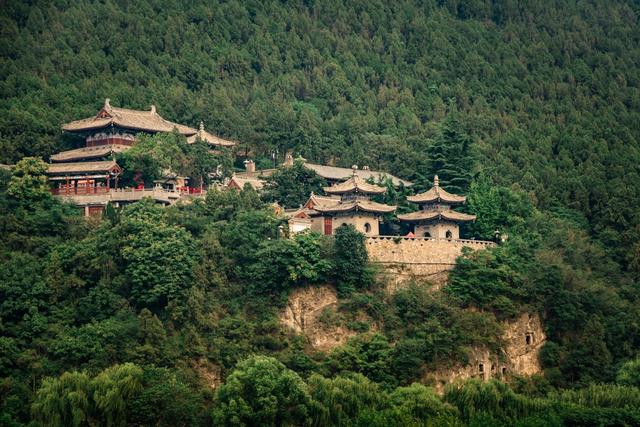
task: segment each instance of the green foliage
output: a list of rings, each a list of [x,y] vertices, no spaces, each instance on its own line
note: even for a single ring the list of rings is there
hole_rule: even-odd
[[[25,157],[16,164],[12,169],[12,175],[7,190],[7,195],[19,201],[23,204],[38,202],[49,199],[51,196],[46,176],[47,166],[40,158],[30,157]]]
[[[468,210],[477,216],[477,220],[467,226],[471,234],[477,238],[485,240],[494,240],[496,229],[503,236],[508,233],[515,233],[522,232],[526,220],[532,213],[533,208],[530,201],[525,194],[492,184],[485,175],[481,175],[478,179],[472,182],[467,199]]]
[[[451,192],[459,194],[466,193],[475,169],[475,155],[470,137],[462,128],[456,114],[452,113],[443,121],[441,131],[427,151],[429,160],[427,167],[431,175],[437,174],[440,180],[440,185]],[[424,182],[424,178],[432,178],[428,176],[418,180],[424,187],[428,187]]]
[[[451,295],[457,298],[466,306],[475,305],[481,308],[489,309],[504,317],[514,316],[518,311],[514,301],[519,302],[526,296],[526,279],[517,272],[521,269],[517,263],[519,259],[512,256],[509,250],[510,246],[501,246],[494,249],[474,252],[468,251],[459,259],[449,281],[445,289]]]
[[[448,386],[445,391],[444,400],[457,407],[463,420],[470,420],[480,414],[485,413],[498,422],[510,422],[523,418],[544,414],[549,408],[550,404],[543,399],[529,398],[514,393],[509,387],[502,383],[494,381],[484,383],[478,380],[471,380],[459,385]]]
[[[416,208],[404,202],[409,191],[422,191],[437,172],[445,189],[469,194],[467,210],[479,218],[464,231],[477,238],[491,238],[496,228],[510,238],[496,249],[462,256],[441,296],[412,287],[391,297],[376,291],[360,234],[340,229],[332,248],[313,236],[282,240],[276,219],[253,190],[208,192],[206,199],[160,211],[148,202],[105,215],[107,220],[82,220],[75,208],[50,197],[41,160],[25,159],[10,173],[0,171],[0,424],[23,425],[30,421],[64,425],[100,424],[109,410],[115,425],[207,425],[214,409],[210,393],[199,389],[213,375],[201,366],[218,365],[224,381],[238,360],[257,354],[275,356],[309,379],[308,389],[288,371],[273,368],[291,380],[306,410],[279,404],[265,391],[259,404],[300,423],[356,425],[639,425],[637,388],[596,384],[615,380],[632,385],[640,342],[640,196],[638,6],[630,2],[560,2],[552,9],[546,3],[462,2],[214,2],[164,1],[161,8],[145,0],[117,6],[109,2],[5,2],[0,11],[0,161],[8,163],[79,146],[82,138],[60,132],[60,123],[93,115],[107,95],[119,106],[143,109],[153,102],[166,119],[193,126],[203,119],[210,130],[241,142],[237,153],[254,155],[258,163],[271,165],[270,153],[293,151],[319,163],[368,166],[415,181],[415,187],[392,189],[380,198],[405,212]],[[464,360],[467,346],[499,347],[497,321],[524,311],[542,313],[548,339],[542,353],[545,380],[510,390],[503,385],[470,383],[438,403],[429,389],[408,385],[436,365]],[[326,281],[339,286],[340,310],[335,321],[378,332],[361,336],[327,357],[311,351],[302,338],[286,334],[277,322],[279,303],[287,288]],[[214,168],[228,176],[232,167],[229,152],[212,152],[202,143],[187,145],[181,135],[142,136],[139,144],[117,158],[126,171],[124,183],[134,184],[137,171],[148,186],[167,169],[192,178],[191,186],[206,185]],[[321,183],[295,167],[282,172],[268,197],[294,207]],[[145,365],[139,390],[137,376],[109,374],[102,384],[99,410],[90,387],[103,370],[132,361]],[[405,234],[407,229],[386,217],[383,233]],[[234,416],[231,400],[221,416]],[[548,393],[553,386],[572,390]],[[318,372],[340,376],[321,379]]]
[[[151,367],[144,369],[132,363],[110,366],[92,378],[87,373],[73,372],[66,372],[57,378],[46,378],[38,390],[31,408],[35,419],[45,425],[52,426],[123,426],[138,423],[166,426],[173,425],[193,425],[195,418],[191,411],[197,408],[197,397],[173,374],[166,370]]]
[[[368,255],[364,245],[365,239],[364,235],[356,230],[352,225],[338,227],[335,232],[334,255],[334,268],[333,272],[336,281],[339,294],[346,295],[356,290],[368,287],[372,281],[372,272],[368,263]]]
[[[349,425],[359,418],[360,414],[367,409],[375,410],[384,406],[386,400],[378,385],[360,374],[353,374],[346,376],[340,376],[330,379],[314,374],[308,381],[311,395],[314,400],[323,404],[321,410],[316,416],[317,424],[324,426],[337,425]]]
[[[219,389],[216,394],[216,406],[213,412],[214,422],[219,425],[275,426],[280,425],[311,425],[311,419],[310,413],[313,403],[306,384],[296,373],[286,368],[283,364],[272,358],[261,356],[255,356],[239,363],[236,369]]]
[[[318,233],[302,233],[297,235],[292,239],[263,240],[255,254],[256,262],[246,267],[246,276],[255,282],[255,288],[264,292],[276,293],[283,290],[287,290],[297,286],[321,283],[326,280],[332,264],[327,258],[326,241]]]
[[[170,173],[174,173],[181,176],[188,176],[191,180],[190,185],[196,187],[209,183],[209,173],[215,171],[219,167],[222,172],[229,174],[231,166],[231,159],[228,152],[224,151],[213,153],[205,143],[199,142],[187,144],[185,137],[176,133],[149,135],[139,134],[135,145],[130,149],[118,154],[116,159],[124,171],[121,178],[122,184],[131,186],[141,184],[148,186],[154,186],[154,181]]]
[[[125,425],[127,405],[130,399],[141,390],[142,369],[132,364],[112,366],[92,379],[86,373],[72,372],[67,372],[58,378],[49,378],[45,379],[36,396],[32,409],[35,418],[47,425],[56,426],[78,426],[91,425],[98,421],[101,425],[116,426]]]
[[[303,160],[295,160],[293,166],[287,167],[283,166],[278,169],[272,174],[266,178],[266,183],[262,196],[266,201],[275,202],[286,208],[296,208],[305,203],[312,192],[319,194],[322,192],[322,187],[326,186],[326,182],[313,171],[305,167]]]
[[[150,200],[132,205],[124,211],[120,222],[107,232],[107,238],[120,244],[117,255],[130,282],[132,299],[137,306],[163,308],[170,301],[182,298],[183,292],[190,284],[196,260],[196,249],[191,235],[181,228],[167,224],[164,219],[164,211]]]
[[[636,358],[636,359],[627,361],[622,365],[618,371],[616,378],[616,382],[619,384],[629,386],[640,387],[640,359]]]

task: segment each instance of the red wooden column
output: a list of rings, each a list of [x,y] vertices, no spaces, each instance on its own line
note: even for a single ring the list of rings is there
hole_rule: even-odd
[[[325,217],[324,220],[324,234],[327,235],[332,235],[332,217]]]

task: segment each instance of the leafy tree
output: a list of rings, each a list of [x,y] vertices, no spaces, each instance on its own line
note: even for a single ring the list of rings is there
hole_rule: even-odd
[[[120,365],[116,365],[106,369],[94,378],[91,383],[92,397],[97,411],[105,422],[106,425],[126,425],[127,406],[130,402],[142,389],[142,376],[143,372],[141,368],[131,363]]]
[[[315,374],[309,378],[309,388],[312,398],[323,406],[318,407],[318,412],[314,417],[317,423],[324,426],[335,425],[349,425],[355,422],[364,410],[376,410],[385,406],[385,396],[377,384],[361,374],[352,374],[348,375],[342,375],[329,379]]]
[[[32,413],[37,420],[48,425],[56,426],[80,426],[89,425],[93,410],[90,391],[90,378],[87,374],[78,372],[66,372],[58,378],[46,378],[37,393],[32,408]]]
[[[294,208],[303,204],[309,197],[313,191],[317,194],[321,193],[323,186],[326,186],[326,182],[313,171],[305,167],[302,160],[297,159],[291,167],[282,166],[272,174],[266,178],[266,183],[263,194],[263,198],[267,201],[273,202],[277,202],[284,207],[289,208]]]
[[[428,167],[431,174],[437,174],[440,180],[440,185],[446,189],[454,193],[461,194],[465,193],[470,184],[474,169],[474,165],[476,158],[473,148],[471,138],[462,128],[462,126],[455,114],[450,114],[443,123],[440,132],[428,150],[429,162]]]
[[[45,174],[47,170],[47,165],[40,158],[30,157],[25,157],[16,164],[12,170],[12,175],[7,190],[8,195],[24,204],[26,204],[43,201],[49,199],[51,195],[48,182]]]
[[[336,230],[334,248],[334,276],[337,283],[338,292],[342,295],[348,294],[356,289],[368,287],[371,283],[372,279],[372,272],[368,263],[368,255],[364,244],[365,240],[363,234],[356,231],[352,225],[338,227]]]
[[[616,378],[616,383],[623,385],[639,387],[640,385],[640,359],[636,359],[625,362],[618,371]]]
[[[196,260],[196,248],[190,235],[182,228],[165,223],[163,209],[155,205],[150,199],[133,205],[124,210],[119,224],[106,232],[113,243],[118,244],[117,256],[121,261],[130,284],[132,301],[138,306],[158,309],[165,307],[170,300],[180,300],[183,296],[183,291],[191,285],[191,280]]]
[[[306,284],[317,284],[325,280],[331,268],[331,263],[326,258],[325,243],[320,235],[316,233],[301,233],[290,239],[281,239],[263,242],[256,253],[256,263],[247,266],[247,273],[256,283],[256,287],[268,292],[291,289],[289,288]]]
[[[532,207],[530,202],[524,194],[492,184],[486,176],[482,175],[471,183],[467,200],[468,210],[476,215],[477,219],[472,223],[468,227],[474,236],[485,240],[494,240],[496,229],[503,235],[510,231],[521,232],[526,220],[532,214]]]
[[[216,406],[213,412],[213,419],[216,424],[233,425],[265,426],[288,425],[308,425],[312,424],[311,411],[315,404],[312,400],[306,385],[298,375],[273,358],[262,356],[255,356],[239,363],[235,371],[228,377],[226,382],[218,390],[216,394]]]
[[[128,404],[127,412],[130,425],[153,425],[163,427],[201,425],[205,410],[202,406],[202,397],[197,390],[190,386],[185,380],[183,375],[171,369],[156,367],[145,367],[142,378],[142,390],[133,397]]]

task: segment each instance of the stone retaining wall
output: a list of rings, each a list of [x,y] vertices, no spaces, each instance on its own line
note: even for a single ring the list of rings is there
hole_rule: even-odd
[[[367,237],[366,246],[370,260],[382,267],[382,274],[387,277],[392,292],[402,283],[412,279],[431,281],[437,288],[446,282],[448,271],[454,267],[457,257],[461,255],[463,247],[468,247],[472,249],[484,249],[495,244],[492,242],[460,239],[454,240],[426,238],[414,238],[395,236]]]

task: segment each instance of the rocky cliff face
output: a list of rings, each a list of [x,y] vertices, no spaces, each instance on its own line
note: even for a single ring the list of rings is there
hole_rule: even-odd
[[[539,316],[525,313],[512,321],[505,322],[502,338],[504,345],[499,354],[494,354],[483,348],[474,348],[469,353],[469,361],[468,365],[440,369],[427,373],[423,379],[425,383],[432,384],[441,392],[446,384],[459,380],[474,378],[485,380],[494,379],[504,379],[513,374],[525,376],[533,375],[541,372],[542,368],[539,361],[539,354],[546,338]]]
[[[469,352],[469,362],[464,365],[442,368],[426,373],[423,378],[423,382],[435,386],[437,390],[443,391],[445,385],[460,379],[476,378],[486,380],[493,379],[504,379],[511,375],[529,376],[538,373],[542,370],[539,360],[539,353],[546,340],[546,336],[539,315],[524,313],[514,320],[503,322],[503,332],[501,339],[504,344],[498,353],[493,353],[485,348],[472,348]],[[286,308],[282,311],[279,317],[280,323],[290,331],[304,336],[312,350],[329,351],[346,343],[348,339],[358,333],[344,326],[337,311],[338,301],[335,289],[329,285],[296,289],[291,295]]]
[[[320,286],[297,289],[290,295],[287,306],[279,317],[281,324],[291,331],[304,336],[312,348],[316,350],[327,351],[344,344],[348,339],[357,333],[343,326],[336,320],[338,299],[335,289],[329,286]]]

